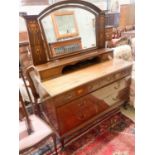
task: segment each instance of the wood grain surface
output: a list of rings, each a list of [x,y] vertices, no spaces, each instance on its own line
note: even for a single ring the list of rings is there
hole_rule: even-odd
[[[72,73],[67,74],[54,79],[48,80],[44,82],[41,82],[42,87],[46,90],[48,94],[52,97],[62,93],[86,83],[110,74],[114,72],[118,71],[131,66],[132,64],[132,62],[128,62],[123,60],[117,59],[112,59],[112,60],[98,64],[91,66],[87,68],[76,71]]]

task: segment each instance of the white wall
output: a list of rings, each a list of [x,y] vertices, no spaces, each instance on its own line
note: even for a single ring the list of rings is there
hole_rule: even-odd
[[[131,0],[119,0],[119,3],[120,5],[125,4],[130,4],[131,2]]]
[[[23,18],[19,17],[19,32],[21,32],[25,31],[23,32],[27,31],[26,24],[25,25],[25,20]]]

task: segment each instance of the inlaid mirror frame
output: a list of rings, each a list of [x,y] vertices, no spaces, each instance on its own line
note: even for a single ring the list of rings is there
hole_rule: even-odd
[[[81,54],[85,52],[90,52],[95,49],[105,48],[105,15],[104,11],[103,11],[91,3],[85,1],[81,1],[68,0],[64,1],[61,1],[49,6],[45,9],[38,15],[23,15],[26,21],[28,30],[29,38],[31,49],[33,61],[34,65],[38,65],[46,63],[49,61],[65,57],[73,55]],[[51,50],[49,47],[48,42],[43,29],[43,25],[41,24],[41,20],[46,16],[51,14],[51,13],[63,8],[80,8],[88,11],[95,15],[95,19],[96,41],[96,47],[86,49],[82,50],[72,53],[66,54],[68,55],[57,56],[53,57],[51,54]]]

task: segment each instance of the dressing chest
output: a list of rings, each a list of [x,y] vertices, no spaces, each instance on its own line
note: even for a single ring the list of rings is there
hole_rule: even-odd
[[[44,111],[55,131],[62,141],[63,144],[64,139],[75,136],[80,133],[83,133],[92,128],[112,115],[119,111],[121,105],[128,101],[129,95],[129,90],[132,66],[133,63],[113,58],[113,50],[111,49],[105,48],[105,42],[109,39],[110,35],[109,28],[106,30],[105,23],[105,13],[91,3],[83,1],[78,1],[69,0],[56,3],[46,8],[39,15],[28,15],[24,14],[22,15],[26,22],[29,36],[29,43],[30,43],[33,66],[35,70],[35,86],[41,99],[46,97],[45,101],[42,105]],[[78,43],[80,48],[74,48],[71,46],[63,47],[63,43],[67,43],[67,45],[72,45],[73,40],[77,40],[78,37]],[[61,50],[59,50],[59,45],[61,46]],[[54,49],[58,48],[59,52]],[[55,18],[54,22],[51,20]]]

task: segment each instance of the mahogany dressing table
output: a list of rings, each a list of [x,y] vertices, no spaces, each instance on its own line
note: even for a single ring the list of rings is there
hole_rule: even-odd
[[[129,95],[129,90],[131,75],[132,63],[116,59],[113,58],[113,50],[111,49],[105,48],[105,41],[109,39],[105,37],[109,35],[109,29],[105,29],[105,13],[97,7],[88,2],[68,0],[56,3],[43,10],[39,15],[23,15],[27,25],[34,69],[35,69],[36,88],[43,91],[38,92],[41,98],[46,95],[47,99],[42,106],[50,122],[53,126],[60,139],[67,144],[69,137],[76,137],[80,134],[85,133],[88,129],[92,128],[112,115],[118,112],[121,105],[128,101]],[[53,22],[53,15],[59,15],[54,17],[56,21]],[[81,38],[76,42],[72,42],[78,38]],[[75,14],[68,14],[69,11]]]

